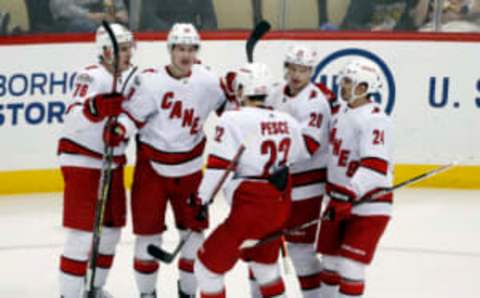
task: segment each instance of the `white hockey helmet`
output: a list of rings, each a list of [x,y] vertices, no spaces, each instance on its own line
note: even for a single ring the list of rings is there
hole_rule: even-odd
[[[168,34],[167,41],[167,46],[170,52],[174,45],[182,44],[191,45],[197,46],[199,49],[200,45],[200,38],[198,33],[196,29],[193,24],[189,23],[175,23],[170,30]]]
[[[309,67],[313,67],[316,65],[318,57],[317,52],[304,45],[294,45],[289,48],[285,56],[284,62],[286,67],[289,64],[295,64]]]
[[[234,86],[236,93],[241,87],[242,91],[242,98],[248,97],[259,96],[264,96],[268,95],[271,87],[272,79],[271,74],[268,68],[265,64],[261,63],[248,63],[237,70],[237,74],[235,79]]]
[[[99,56],[103,57],[104,53],[104,49],[108,49],[113,50],[113,45],[108,33],[102,25],[96,30],[96,36],[95,40],[97,48],[98,54]],[[128,30],[125,26],[117,23],[111,23],[110,26],[118,44],[130,42],[132,47],[134,46],[134,40],[132,32]]]
[[[352,91],[360,84],[364,83],[368,86],[365,94],[359,95],[355,97],[359,97],[364,95],[368,95],[376,92],[382,87],[381,80],[380,70],[376,64],[369,60],[364,58],[355,58],[347,63],[345,67],[340,71],[340,79],[349,78],[352,82],[353,87]],[[352,96],[351,100],[356,99]]]

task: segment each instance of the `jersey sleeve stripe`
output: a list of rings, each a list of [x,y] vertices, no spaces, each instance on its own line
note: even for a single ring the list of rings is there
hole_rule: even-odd
[[[303,135],[303,138],[307,149],[310,155],[312,155],[319,149],[320,145],[319,143],[312,138],[306,135]]]
[[[59,141],[57,153],[59,155],[63,153],[66,154],[73,154],[82,155],[93,158],[102,160],[103,154],[92,150],[71,140],[63,138]],[[113,161],[117,164],[122,165],[126,164],[126,157],[123,153],[122,155],[118,155],[113,157]]]
[[[227,169],[231,163],[231,161],[215,155],[211,154],[210,154],[208,158],[207,164],[207,168],[210,169]]]
[[[369,157],[367,158],[363,158],[360,162],[360,166],[368,169],[383,175],[387,175],[388,169],[388,161],[385,160],[380,158],[373,157]]]
[[[155,148],[148,144],[140,142],[139,145],[140,154],[147,157],[153,161],[161,164],[170,165],[177,165],[188,162],[199,157],[203,154],[205,147],[206,141],[205,137],[202,141],[189,151],[179,152],[168,152],[159,150]]]

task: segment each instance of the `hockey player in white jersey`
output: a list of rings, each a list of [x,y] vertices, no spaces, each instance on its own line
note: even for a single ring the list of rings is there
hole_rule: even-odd
[[[391,193],[373,201],[352,205],[355,202],[361,201],[378,191],[391,186],[393,164],[392,159],[393,131],[390,118],[384,113],[380,105],[370,99],[371,94],[377,92],[380,86],[380,71],[375,64],[365,58],[356,58],[346,65],[340,75],[341,97],[346,103],[332,121],[329,149],[327,193],[330,199],[325,214],[328,219],[322,222],[318,248],[323,255],[323,267],[321,293],[321,298],[333,298],[362,297],[365,284],[365,268],[372,260],[378,242],[390,218],[392,199]]]
[[[132,192],[132,216],[135,239],[134,270],[141,297],[156,297],[156,286],[159,264],[147,251],[148,244],[161,245],[162,233],[168,228],[165,224],[165,213],[168,201],[173,208],[176,227],[183,238],[187,233],[187,229],[194,230],[183,247],[180,256],[178,264],[180,275],[178,287],[180,297],[194,297],[196,290],[196,283],[193,273],[193,264],[196,252],[204,238],[202,230],[209,226],[207,222],[201,226],[191,227],[192,220],[184,210],[187,206],[187,198],[196,193],[202,176],[201,170],[203,162],[202,155],[207,141],[202,126],[212,111],[221,112],[226,104],[226,98],[221,85],[220,79],[204,66],[197,63],[197,55],[200,45],[200,38],[193,25],[180,23],[173,26],[167,37],[167,45],[171,60],[170,64],[164,67],[147,69],[137,76],[125,108],[129,117],[122,115],[118,122],[126,128],[128,136],[138,130],[137,155]]]
[[[237,96],[245,106],[236,111],[228,111],[220,118],[213,140],[212,149],[207,162],[207,168],[196,199],[197,204],[206,204],[224,172],[228,168],[237,152],[243,144],[246,148],[225,184],[226,196],[231,206],[231,211],[226,220],[214,230],[199,250],[195,266],[195,275],[198,281],[202,298],[218,298],[225,297],[224,274],[230,270],[240,258],[247,261],[259,285],[262,297],[285,297],[285,289],[277,263],[280,245],[280,239],[258,247],[240,251],[241,244],[248,239],[259,239],[285,227],[290,207],[290,178],[284,167],[297,159],[310,157],[304,144],[301,129],[296,121],[288,114],[265,108],[264,101],[270,87],[270,76],[265,64],[253,63],[239,69],[234,84]]]
[[[286,54],[284,61],[286,83],[276,85],[275,89],[267,99],[267,104],[277,110],[286,112],[296,119],[301,125],[304,133],[307,147],[313,155],[311,159],[293,164],[291,168],[292,178],[292,206],[288,226],[293,227],[306,223],[319,218],[322,199],[325,189],[327,156],[328,152],[328,127],[332,112],[331,107],[335,98],[334,94],[324,86],[310,82],[313,70],[317,62],[317,52],[303,45],[295,45],[290,48]],[[316,238],[317,226],[313,226],[284,237],[288,243],[288,251],[295,269],[304,298],[319,297],[321,265],[317,255],[315,242]]]
[[[108,297],[102,289],[104,285],[115,254],[115,250],[120,238],[121,227],[125,225],[126,211],[126,200],[123,182],[123,166],[126,161],[124,153],[125,147],[124,136],[104,128],[108,117],[118,116],[122,110],[123,94],[131,82],[136,69],[131,64],[132,53],[134,44],[132,33],[120,24],[110,24],[119,45],[119,72],[117,90],[112,93],[113,71],[113,51],[110,39],[103,27],[98,28],[96,35],[96,44],[98,51],[99,63],[86,67],[78,73],[65,117],[65,122],[58,146],[59,161],[65,184],[64,197],[63,224],[67,231],[67,236],[60,263],[60,296],[66,298],[76,298],[80,297],[86,271],[92,235],[102,160],[106,139],[114,149],[112,181],[105,211],[94,285],[96,289],[96,297]]]

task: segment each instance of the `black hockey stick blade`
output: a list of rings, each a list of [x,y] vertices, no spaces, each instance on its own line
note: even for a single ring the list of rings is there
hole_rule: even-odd
[[[155,245],[151,244],[149,244],[147,248],[147,252],[152,256],[157,259],[165,263],[170,263],[175,259],[176,255],[177,254],[170,253]]]
[[[270,30],[271,26],[269,22],[265,20],[261,20],[255,27],[251,33],[247,41],[246,46],[247,59],[249,63],[253,63],[253,53],[256,43]]]
[[[152,256],[160,261],[164,262],[165,263],[171,263],[176,257],[178,255],[192,233],[191,229],[180,241],[174,251],[170,253],[155,245],[151,244],[150,243],[147,247],[147,252]]]
[[[114,74],[113,77],[114,79],[112,88],[112,92],[116,92],[116,87],[117,75],[119,67],[119,48],[117,40],[110,25],[107,21],[103,20],[102,25],[106,31],[109,36],[112,43],[113,53],[113,64],[112,62]]]

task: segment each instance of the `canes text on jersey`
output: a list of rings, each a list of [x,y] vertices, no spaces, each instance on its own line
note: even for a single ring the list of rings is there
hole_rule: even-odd
[[[169,118],[173,120],[174,119],[181,119],[182,123],[182,127],[186,127],[186,126],[190,127],[190,134],[197,134],[200,129],[200,118],[197,116],[195,116],[195,110],[192,108],[184,108],[181,100],[174,100],[174,96],[175,96],[173,92],[167,92],[163,97],[161,104],[161,108],[164,110],[170,110]]]

